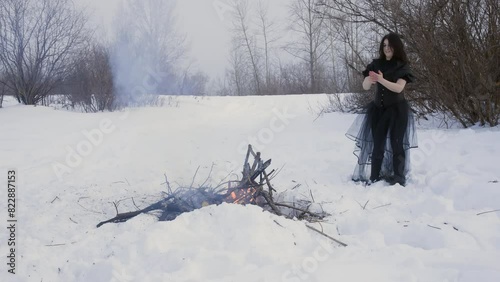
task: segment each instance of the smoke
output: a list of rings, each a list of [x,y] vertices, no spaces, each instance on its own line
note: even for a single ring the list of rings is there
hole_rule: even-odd
[[[186,43],[183,35],[179,35],[175,26],[176,20],[174,16],[175,0],[124,0],[118,8],[114,25],[111,62],[113,71],[115,93],[120,104],[125,105],[146,105],[153,95],[175,94],[179,70],[185,58],[186,48]]]

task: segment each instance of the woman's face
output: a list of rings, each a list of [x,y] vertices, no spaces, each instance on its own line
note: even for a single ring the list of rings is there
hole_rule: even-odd
[[[388,38],[383,41],[383,49],[386,59],[389,60],[392,58],[393,54],[393,49],[389,44]]]

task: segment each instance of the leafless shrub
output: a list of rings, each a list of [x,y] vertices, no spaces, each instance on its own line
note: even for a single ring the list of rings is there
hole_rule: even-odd
[[[365,93],[336,93],[332,94],[327,94],[327,102],[322,105],[321,110],[323,113],[337,112],[360,113],[369,102],[374,99],[371,94]]]
[[[438,0],[406,0],[392,1],[370,0],[326,0],[320,5],[323,9],[316,11],[322,15],[342,23],[353,23],[363,25],[366,30],[376,34],[379,39],[384,33],[393,32],[401,34],[406,44],[414,72],[418,78],[417,83],[409,85],[406,94],[421,116],[438,112],[449,113],[464,127],[475,124],[495,126],[499,124],[500,118],[500,58],[500,3],[496,0],[462,0],[458,1]],[[359,58],[348,61],[359,73],[369,61],[359,64]],[[373,40],[372,45],[377,46],[378,42]],[[360,56],[362,61],[367,57]]]
[[[307,93],[310,89],[309,82],[309,78],[307,74],[307,65],[303,63],[289,63],[280,67],[280,86],[283,92],[287,94],[298,94]]]
[[[202,96],[206,94],[206,86],[209,79],[207,75],[202,72],[191,73],[188,67],[184,72],[180,79],[179,83],[178,88],[179,89],[177,94],[182,95],[191,95]]]
[[[358,113],[361,112],[364,107],[373,100],[373,96],[365,92],[363,93],[350,93],[352,94],[346,96],[344,102],[345,106],[344,107],[350,112]]]
[[[48,95],[43,98],[42,99],[39,103],[40,105],[48,107],[53,107],[57,109],[65,109],[69,110],[74,108],[74,106],[73,106],[69,95],[64,95],[61,94],[57,95]]]
[[[75,60],[71,74],[67,80],[67,91],[69,94],[71,105],[74,107],[81,107],[85,112],[112,111],[117,107],[113,84],[113,77],[110,62],[110,57],[109,50],[102,46],[95,44],[80,52],[79,56]]]

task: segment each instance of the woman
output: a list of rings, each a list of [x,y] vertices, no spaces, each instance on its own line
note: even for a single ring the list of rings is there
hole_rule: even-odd
[[[359,116],[345,135],[356,142],[355,155],[359,158],[352,179],[356,181],[366,181],[370,184],[383,179],[393,185],[398,183],[404,187],[409,169],[409,155],[407,149],[417,147],[413,116],[403,92],[406,84],[412,82],[414,78],[410,70],[403,44],[399,36],[393,32],[383,37],[379,49],[379,58],[372,61],[363,72],[364,77],[363,88],[368,91],[375,84],[375,98],[365,109],[364,114]],[[368,176],[369,165],[371,166],[369,179]]]

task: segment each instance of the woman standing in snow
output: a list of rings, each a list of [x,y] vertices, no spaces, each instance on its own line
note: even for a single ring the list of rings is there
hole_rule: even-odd
[[[384,179],[392,185],[398,183],[403,186],[406,184],[406,179],[409,169],[409,158],[408,149],[416,147],[416,136],[413,117],[412,113],[403,93],[406,84],[412,82],[414,78],[410,70],[403,44],[399,36],[393,32],[383,37],[379,49],[379,58],[372,61],[363,72],[365,78],[362,85],[365,90],[369,90],[375,84],[375,99],[366,106],[364,113],[357,118],[346,135],[356,142],[355,155],[359,158],[352,179],[356,181],[365,181],[372,183]],[[371,163],[370,175],[368,179],[368,168]]]

